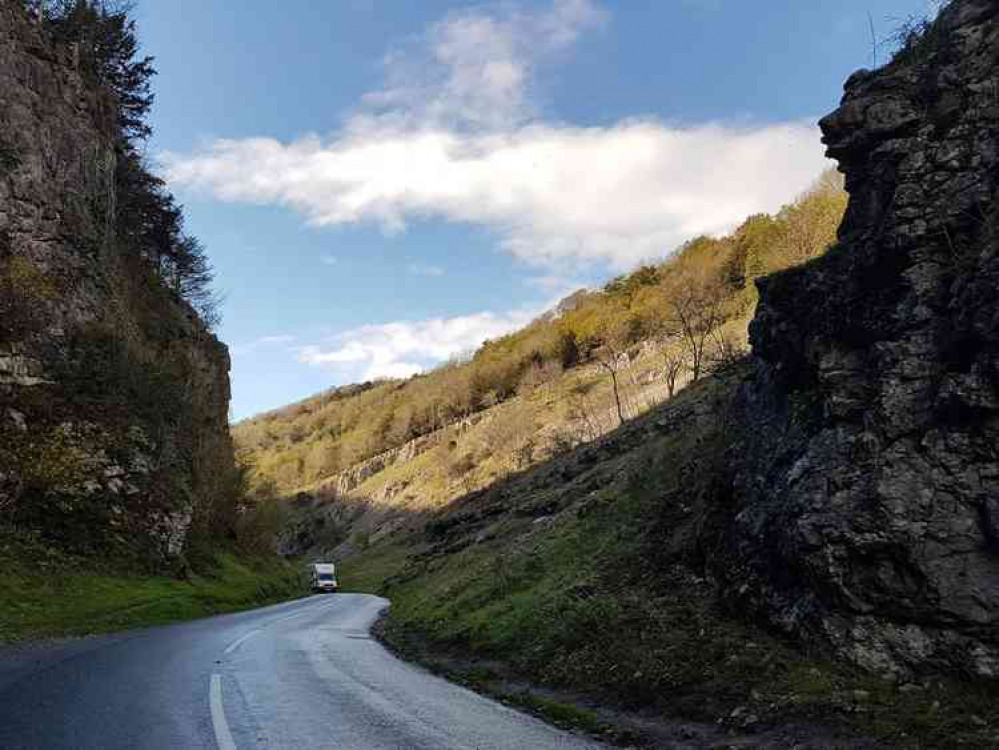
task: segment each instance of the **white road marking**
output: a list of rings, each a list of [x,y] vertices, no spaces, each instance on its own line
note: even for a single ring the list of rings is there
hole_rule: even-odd
[[[336,605],[328,605],[330,606],[316,607],[312,607],[304,611],[302,611],[273,620],[267,625],[275,624],[299,617],[311,614],[315,614],[332,608]]]
[[[309,614],[313,614],[330,609],[335,605],[314,607],[293,614],[278,618],[267,623],[264,627],[266,627]],[[234,651],[245,641],[251,637],[261,632],[261,629],[255,629],[243,635],[228,645],[224,650],[224,655],[229,655]]]
[[[226,719],[223,706],[221,676],[214,672],[211,676],[209,695],[210,710],[213,728],[219,750],[237,750],[236,746]],[[294,614],[279,618],[268,623],[265,627],[306,615],[329,609],[334,605],[315,608],[311,607]],[[245,641],[261,632],[259,628],[246,633],[228,645],[224,651],[225,655],[231,654]]]
[[[270,622],[268,625],[272,625],[289,620],[297,618],[310,613],[311,612],[301,612],[299,613],[283,617]]]
[[[224,653],[227,655],[231,653],[245,641],[260,632],[259,630],[253,630],[238,638],[225,648]]]
[[[219,674],[212,674],[209,693],[211,718],[216,739],[219,750],[236,750],[236,746],[225,718],[222,697],[221,678]]]

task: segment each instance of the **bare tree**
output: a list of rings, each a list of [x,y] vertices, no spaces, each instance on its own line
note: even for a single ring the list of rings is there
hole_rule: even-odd
[[[658,317],[652,325],[652,345],[662,360],[663,364],[662,374],[668,388],[668,398],[672,399],[676,392],[680,377],[687,363],[687,355],[681,329],[676,323],[675,319]]]
[[[579,442],[591,441],[597,438],[602,432],[596,413],[597,411],[586,397],[580,393],[571,393],[568,414],[570,421],[582,424],[583,431],[578,432]]]
[[[622,402],[619,378],[620,369],[628,364],[627,349],[629,342],[633,340],[632,333],[634,321],[625,310],[617,310],[607,314],[600,324],[599,335],[602,344],[594,353],[595,360],[603,370],[610,375],[617,415],[621,425],[625,420],[625,410]]]
[[[671,338],[665,339],[660,338],[657,342],[658,349],[664,365],[663,374],[667,386],[669,399],[672,399],[675,395],[680,376],[687,362],[687,358],[683,349],[676,340]]]
[[[722,303],[724,296],[722,287],[715,283],[690,281],[678,284],[674,294],[669,299],[669,321],[676,326],[687,352],[693,382],[697,382],[704,371],[707,351],[712,335],[718,326],[723,322]]]
[[[711,354],[711,365],[713,370],[718,371],[724,370],[734,365],[745,356],[746,350],[738,341],[731,336],[717,329],[713,337],[713,350]]]
[[[618,373],[621,368],[622,353],[617,347],[612,344],[605,344],[596,354],[597,362],[610,376],[619,424],[623,424],[625,420],[624,412],[621,399],[619,386]]]

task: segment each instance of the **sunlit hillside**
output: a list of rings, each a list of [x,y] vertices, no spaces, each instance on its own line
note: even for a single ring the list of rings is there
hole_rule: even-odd
[[[486,343],[472,356],[404,381],[387,380],[338,388],[237,424],[232,432],[258,498],[288,496],[304,490],[352,491],[364,481],[366,494],[384,497],[392,475],[374,477],[400,461],[388,454],[350,478],[340,474],[367,460],[411,443],[403,459],[422,457],[419,482],[407,477],[408,494],[429,506],[602,434],[669,397],[688,382],[739,356],[746,347],[746,325],[756,305],[754,278],[819,256],[833,240],[847,201],[838,173],[826,172],[807,193],[775,215],[753,215],[728,237],[695,237],[660,264],[643,266],[606,284],[602,290],[580,290],[520,331]]]

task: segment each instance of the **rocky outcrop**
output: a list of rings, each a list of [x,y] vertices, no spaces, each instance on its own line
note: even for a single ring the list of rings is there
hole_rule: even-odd
[[[398,447],[388,450],[355,464],[320,483],[317,489],[320,493],[340,498],[346,497],[370,478],[392,467],[408,463],[437,445],[445,438],[449,430],[455,430],[459,433],[467,430],[486,419],[486,414],[473,414],[446,427],[413,439]]]
[[[488,411],[460,419],[445,427],[360,462],[319,483],[314,489],[297,493],[290,503],[292,511],[286,519],[278,543],[278,553],[289,556],[341,557],[354,551],[356,546],[350,538],[361,537],[367,543],[413,526],[416,514],[407,502],[419,497],[424,490],[412,475],[403,474],[366,484],[371,479],[392,468],[402,468],[424,454],[490,418]],[[424,514],[430,506],[424,503]]]
[[[835,246],[819,260],[760,281],[760,304],[750,332],[758,375],[742,394],[738,414],[746,437],[729,455],[737,471],[720,573],[732,597],[784,630],[827,645],[863,666],[888,673],[939,668],[999,679],[999,210],[995,202],[999,171],[999,5],[989,0],[955,0],[921,36],[911,38],[892,63],[879,71],[860,71],[849,78],[841,107],[820,122],[829,154],[839,161],[851,200]]]
[[[345,497],[370,478],[394,466],[407,463],[436,445],[441,437],[435,433],[414,439],[396,448],[386,451],[353,465],[321,483],[318,488],[321,492],[337,497]]]
[[[116,203],[127,198],[115,192],[116,150],[113,97],[79,71],[79,49],[54,43],[18,0],[0,0],[0,533],[12,518],[17,528],[32,529],[61,544],[104,553],[122,551],[160,560],[184,548],[191,525],[215,523],[222,483],[231,477],[232,451],[228,433],[229,355],[188,304],[151,279],[140,248],[128,247],[113,234]]]

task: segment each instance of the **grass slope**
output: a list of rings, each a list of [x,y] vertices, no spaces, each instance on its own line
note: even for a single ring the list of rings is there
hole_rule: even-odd
[[[607,438],[464,500],[439,514],[423,533],[378,543],[341,565],[341,579],[348,588],[387,595],[393,603],[383,634],[399,650],[459,675],[479,672],[474,684],[527,680],[546,689],[568,689],[627,710],[639,710],[671,721],[688,720],[738,733],[763,734],[790,726],[804,727],[805,746],[837,746],[836,733],[859,733],[892,745],[932,747],[999,747],[999,704],[995,688],[933,679],[901,686],[808,654],[724,611],[702,566],[709,549],[700,548],[692,530],[710,523],[719,499],[712,484],[726,444],[720,418],[739,375],[712,379],[688,390],[664,408],[631,423]]]
[[[226,553],[218,554],[206,572],[188,575],[187,580],[128,572],[112,565],[98,565],[92,561],[70,557],[53,550],[23,542],[10,542],[0,547],[0,643],[45,637],[76,636],[163,624],[249,608],[300,596],[306,593],[300,573],[293,565],[277,558],[242,558]]]

